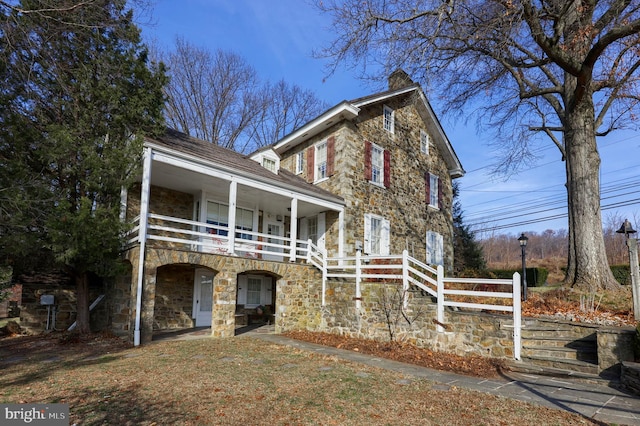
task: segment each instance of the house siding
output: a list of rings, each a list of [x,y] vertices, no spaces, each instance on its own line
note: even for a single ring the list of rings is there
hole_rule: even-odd
[[[319,186],[344,198],[346,203],[345,214],[345,255],[355,254],[355,242],[364,240],[364,213],[370,213],[389,219],[391,226],[390,252],[398,254],[406,248],[411,256],[426,260],[426,231],[436,231],[444,237],[444,261],[446,269],[451,269],[453,263],[452,224],[452,181],[444,159],[436,146],[430,146],[428,155],[420,152],[420,130],[429,131],[418,112],[412,95],[385,104],[395,110],[394,134],[383,129],[383,104],[379,103],[362,109],[355,121],[342,121],[320,134],[282,154],[281,167],[295,172],[296,154],[331,136],[335,137],[335,172],[333,176],[319,183]],[[390,153],[390,184],[388,188],[370,183],[364,174],[365,156],[365,140],[374,143]],[[441,209],[427,207],[424,178],[425,172],[437,175],[441,182]],[[333,256],[337,253],[337,215],[327,215],[327,237],[326,247]],[[306,178],[313,174],[306,163],[302,176]]]

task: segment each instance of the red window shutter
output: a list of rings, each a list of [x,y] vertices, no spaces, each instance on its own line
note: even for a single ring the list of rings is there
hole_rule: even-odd
[[[315,152],[315,148],[316,147],[312,146],[307,149],[307,181],[310,182],[314,182],[315,166],[314,156]]]
[[[367,141],[365,141],[365,156],[364,163],[365,179],[370,180],[372,179],[372,167],[371,163],[372,147],[371,142]]]
[[[430,176],[429,172],[425,172],[424,178],[425,184],[425,196],[427,208],[429,206],[430,202]]]
[[[327,141],[327,177],[333,176],[335,169],[334,165],[335,161],[335,136],[330,136]]]
[[[438,178],[438,208],[441,209],[443,208],[443,204],[442,179]]]
[[[389,150],[384,150],[384,184],[385,188],[389,188],[390,186],[391,158],[391,154]]]

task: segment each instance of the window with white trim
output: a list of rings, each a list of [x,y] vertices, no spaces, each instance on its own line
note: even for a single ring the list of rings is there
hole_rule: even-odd
[[[307,218],[307,237],[315,244],[317,243],[318,239],[318,218],[317,216],[314,216]]]
[[[228,205],[216,202],[208,201],[207,204],[207,223],[218,226],[225,227],[229,227],[229,209]],[[236,210],[236,229],[239,230],[253,231],[253,212],[254,211],[237,207]],[[224,236],[228,236],[228,231],[212,228],[208,233]],[[237,232],[235,237],[251,240],[253,236]]]
[[[427,231],[426,238],[426,263],[430,265],[443,265],[444,251],[443,240],[443,236],[437,232],[431,231]]]
[[[301,174],[304,170],[304,151],[303,151],[296,153],[296,174]]]
[[[391,133],[394,133],[394,110],[389,107],[385,105],[384,107],[383,105],[383,125],[384,129]]]
[[[383,217],[371,214],[365,214],[364,233],[364,250],[365,254],[373,254],[388,255],[390,251],[389,245],[390,237],[390,224],[389,220],[383,218]]]
[[[378,146],[372,143],[371,150],[371,182],[382,185],[384,184],[384,150]]]
[[[276,161],[270,158],[268,158],[264,157],[262,161],[262,166],[266,169],[270,171],[275,173],[276,171]]]
[[[439,196],[438,192],[439,188],[439,177],[433,174],[429,174],[429,206],[436,208],[439,208]]]
[[[430,138],[429,134],[425,131],[424,130],[420,130],[420,151],[428,156],[429,152]]]
[[[315,146],[315,181],[323,179],[327,177],[327,142],[325,141],[320,143]]]

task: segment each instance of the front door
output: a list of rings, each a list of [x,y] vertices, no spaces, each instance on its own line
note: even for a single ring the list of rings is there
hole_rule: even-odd
[[[270,222],[266,221],[263,227],[263,233],[264,233],[270,236],[279,237],[283,237],[284,233],[284,227],[282,222]],[[282,261],[283,257],[280,255],[263,254],[263,259],[268,260]],[[284,245],[282,238],[277,238],[267,237],[267,242],[280,245]],[[274,253],[282,253],[283,249],[279,247],[265,246],[265,250]]]
[[[213,294],[213,284],[214,274],[210,271],[201,269],[197,269],[195,274],[194,287],[194,311],[193,316],[195,319],[195,327],[211,326],[212,318]]]

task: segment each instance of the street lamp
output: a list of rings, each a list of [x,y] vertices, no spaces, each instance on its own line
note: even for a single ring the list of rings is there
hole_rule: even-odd
[[[527,299],[527,291],[526,268],[526,247],[528,239],[523,232],[518,240],[521,247],[522,267],[522,272],[523,300],[526,301]]]
[[[637,233],[632,227],[630,222],[625,219],[625,221],[617,232],[625,235],[626,242],[629,252],[629,256],[631,277],[633,308],[634,316],[636,319],[640,318],[640,275],[638,257],[638,240],[634,238],[629,238],[629,234]]]

